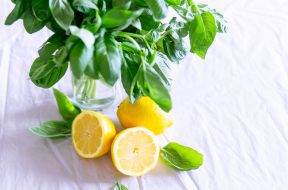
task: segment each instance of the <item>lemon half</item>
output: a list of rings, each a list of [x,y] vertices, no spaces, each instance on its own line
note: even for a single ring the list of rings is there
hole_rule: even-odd
[[[143,127],[136,127],[132,128],[126,129],[117,134],[112,144],[111,153],[113,162],[118,171],[126,175],[133,176],[141,176],[145,174],[151,170],[156,166],[159,156],[159,147],[156,141],[153,133],[147,129]]]
[[[102,114],[97,112],[87,110],[80,113],[74,120],[72,126],[72,140],[75,151],[83,158],[95,158],[101,156],[106,153],[110,150],[111,144],[116,133],[115,127],[113,123],[109,118]]]

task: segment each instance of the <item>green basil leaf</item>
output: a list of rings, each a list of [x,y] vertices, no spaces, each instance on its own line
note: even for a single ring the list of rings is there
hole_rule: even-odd
[[[56,64],[51,60],[47,62],[44,61],[39,58],[37,58],[33,63],[30,69],[30,70],[29,74],[30,78],[35,85],[44,88],[49,88],[59,81],[64,75],[66,73],[68,66],[68,64],[66,63],[59,65]]]
[[[121,45],[122,50],[127,52],[134,53],[140,53],[140,50],[133,44],[129,42],[122,42]]]
[[[94,8],[94,10],[98,9],[96,5],[98,3],[93,1],[95,0],[73,0],[72,6],[77,10],[83,13],[88,13],[91,9],[93,10]]]
[[[156,103],[165,111],[167,112],[171,110],[172,106],[171,97],[169,93],[169,88],[166,84],[161,78],[154,68],[147,64],[145,69],[139,70],[141,71],[138,77],[137,85],[145,96],[149,96]]]
[[[76,43],[71,50],[70,55],[70,64],[72,72],[75,77],[79,79],[83,74],[88,64],[93,58],[94,47],[92,46],[91,48],[87,48],[83,42],[79,40]]]
[[[39,20],[44,21],[45,21],[49,19],[51,15],[51,13],[49,9],[49,2],[46,0],[31,0],[32,8],[33,12],[36,18],[37,17]]]
[[[30,128],[29,130],[34,134],[41,137],[52,138],[65,138],[71,136],[71,127],[69,123],[64,121],[48,121],[46,122],[45,122],[36,127]]]
[[[190,8],[190,7],[185,4],[186,5],[180,6],[173,6],[173,8],[180,16],[186,20],[193,20],[196,14],[197,13],[192,12]]]
[[[222,33],[226,33],[227,31],[227,22],[222,14],[217,11],[216,9],[212,9],[207,6],[209,5],[203,4],[198,4],[198,8],[199,7],[201,11],[206,11],[210,12],[214,16],[217,28],[217,32]]]
[[[215,20],[213,16],[210,12],[205,12],[205,11],[200,14],[196,15],[194,20],[192,20],[190,24],[189,39],[190,37],[191,52],[196,54],[203,59],[204,59],[209,48],[213,42],[216,35],[216,27]]]
[[[47,61],[51,59],[60,48],[64,45],[63,41],[66,37],[62,35],[56,34],[54,34],[44,43],[38,52],[40,57],[43,61]]]
[[[117,181],[113,190],[128,190],[128,188],[122,184],[118,181]]]
[[[32,2],[28,1],[26,3],[26,10],[24,14],[23,21],[24,26],[27,32],[31,34],[32,33],[36,32],[42,29],[46,24],[46,22],[38,19],[34,15],[32,10],[31,3]]]
[[[16,4],[14,8],[8,16],[5,21],[5,25],[10,25],[12,24],[17,20],[21,18],[25,11],[26,5],[26,1],[24,0],[16,0],[15,2]]]
[[[135,84],[133,84],[134,79],[136,81],[138,80],[136,75],[139,69],[139,64],[136,62],[134,62],[133,58],[129,57],[132,55],[130,54],[125,53],[122,58],[121,75],[121,79],[124,89],[129,96],[131,101],[132,102],[136,101],[141,95],[140,90]]]
[[[80,108],[71,103],[68,97],[63,93],[54,88],[53,89],[54,96],[57,102],[58,108],[61,115],[66,121],[73,121],[74,118],[81,112]]]
[[[171,86],[172,81],[171,70],[171,66],[170,68],[171,63],[165,54],[163,54],[159,52],[158,51],[155,59],[155,63],[153,67],[158,74],[165,83],[166,86],[169,91]]]
[[[72,35],[76,36],[77,37],[82,40],[82,41],[86,46],[87,48],[91,48],[93,45],[95,41],[95,39],[93,33],[92,33],[88,30],[83,28],[79,28],[76,26],[70,26],[69,28]]]
[[[130,8],[131,2],[131,0],[112,0],[112,6],[115,7],[123,9],[127,9],[126,10]]]
[[[148,6],[145,1],[141,0],[132,0],[132,3],[138,6],[144,7],[148,7]]]
[[[85,74],[86,75],[94,79],[99,79],[99,72],[97,67],[95,63],[97,62],[93,60],[91,60],[87,65],[87,66],[84,72]]]
[[[179,171],[186,171],[199,168],[203,163],[203,155],[195,150],[189,147],[181,145],[175,142],[171,142],[163,148],[161,150],[161,157],[167,165]]]
[[[163,46],[165,53],[172,62],[176,62],[181,60],[184,59],[189,51],[189,50],[182,38],[176,31],[172,31],[167,35],[166,36],[163,41]]]
[[[54,19],[50,19],[46,24],[46,27],[52,31],[57,34],[64,34],[66,33],[65,30],[62,29],[57,23]]]
[[[102,25],[107,28],[114,28],[121,27],[121,31],[122,30],[127,27],[138,17],[142,14],[143,10],[144,9],[134,10],[136,11],[123,10],[116,8],[112,8],[112,9],[106,12],[102,19]]]
[[[101,17],[99,15],[98,10],[96,13],[96,17],[95,15],[84,18],[83,22],[82,23],[81,27],[86,29],[93,33],[94,34],[96,34],[99,29],[100,29],[102,22]]]
[[[68,62],[68,54],[69,56],[67,48],[64,46],[62,46],[57,52],[53,58],[53,61],[58,65],[64,64],[64,63]]]
[[[177,6],[181,4],[181,0],[165,0],[168,5]]]
[[[154,19],[158,21],[166,17],[168,10],[168,8],[165,2],[165,0],[145,0],[146,3],[151,10],[152,10]]]
[[[160,22],[159,21],[155,21],[151,15],[147,14],[142,14],[139,18],[139,19],[141,23],[142,29],[148,31],[155,29],[160,25]]]
[[[113,36],[112,36],[108,34],[101,36],[96,40],[95,49],[95,59],[99,68],[99,70],[105,81],[107,83],[112,86],[113,86],[118,79],[120,74],[121,64],[121,60],[119,48],[116,41]]]
[[[59,25],[61,27],[66,31],[67,31],[72,22],[74,18],[74,12],[70,5],[68,0],[49,0],[49,7],[53,16],[55,20]]]

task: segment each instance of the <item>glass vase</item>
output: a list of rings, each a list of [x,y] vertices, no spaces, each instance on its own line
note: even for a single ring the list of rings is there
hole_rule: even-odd
[[[82,75],[82,77],[78,79],[79,78],[74,77],[72,73],[72,82],[73,94],[73,98],[75,102],[81,109],[86,110],[102,111],[104,109],[108,107],[112,104],[115,99],[116,91],[116,85],[112,86],[109,85],[100,79],[95,79],[91,78],[86,75]]]

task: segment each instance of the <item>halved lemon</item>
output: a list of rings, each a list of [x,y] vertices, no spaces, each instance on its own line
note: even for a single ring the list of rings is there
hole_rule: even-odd
[[[75,151],[83,158],[95,158],[100,156],[106,153],[110,150],[111,144],[116,134],[116,130],[114,124],[109,118],[102,114],[97,112],[87,110],[80,113],[74,120],[72,124],[72,140]]]
[[[159,156],[159,147],[156,141],[153,133],[149,130],[143,127],[136,127],[132,128],[126,129],[117,134],[112,144],[111,152],[112,158],[114,165],[117,169],[117,170],[126,175],[133,176],[141,176],[147,173],[155,167],[157,163]]]

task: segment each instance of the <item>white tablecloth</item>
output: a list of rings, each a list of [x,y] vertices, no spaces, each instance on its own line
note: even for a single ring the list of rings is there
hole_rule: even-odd
[[[38,47],[48,38],[49,33],[45,30],[32,35],[25,33],[21,21],[10,27],[2,25],[12,6],[9,0],[1,0],[0,6],[0,190],[58,190],[72,190],[76,189],[91,190],[100,190],[112,189],[115,182],[113,172],[131,190],[154,190],[158,189],[173,190],[189,189],[214,190],[287,190],[288,186],[288,0],[226,0],[210,1],[209,4],[223,12],[229,22],[229,32],[225,35],[218,35],[204,62],[192,54],[180,64],[173,67],[174,84],[172,89],[173,103],[173,112],[176,121],[174,126],[168,129],[163,136],[159,136],[160,145],[164,145],[169,141],[176,141],[195,148],[204,154],[204,165],[197,170],[188,172],[176,172],[165,166],[160,160],[156,169],[142,177],[125,177],[114,170],[109,154],[98,159],[88,160],[79,158],[75,153],[69,140],[48,140],[32,135],[27,129],[43,121],[60,118],[51,90],[46,90],[35,87],[28,78],[29,67],[36,56]],[[69,77],[65,77],[56,87],[67,93],[71,91]],[[116,107],[106,113],[119,125],[115,113]],[[116,105],[124,95],[119,94]]]

